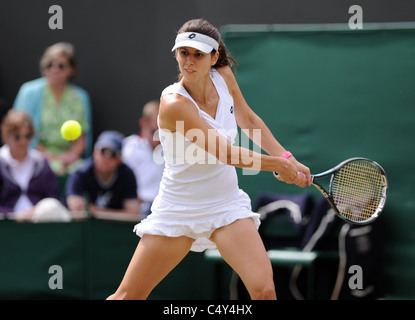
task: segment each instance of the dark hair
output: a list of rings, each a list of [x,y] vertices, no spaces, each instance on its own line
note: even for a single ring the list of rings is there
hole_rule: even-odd
[[[216,68],[223,66],[227,66],[231,67],[234,66],[234,72],[236,72],[237,66],[237,62],[232,56],[227,49],[223,41],[220,33],[217,28],[210,23],[206,20],[202,19],[194,19],[188,21],[179,29],[178,34],[186,32],[195,32],[203,34],[208,36],[216,40],[219,44],[218,53],[219,51],[219,57],[216,63],[213,67]],[[212,50],[212,55],[216,54],[216,50]]]

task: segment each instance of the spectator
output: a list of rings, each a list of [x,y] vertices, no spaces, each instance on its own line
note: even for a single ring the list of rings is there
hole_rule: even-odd
[[[78,72],[74,48],[71,44],[60,42],[47,48],[40,62],[40,67],[43,77],[23,84],[20,89],[13,104],[13,108],[26,110],[32,117],[38,136],[33,138],[32,147],[42,151],[49,161],[54,172],[64,176],[79,167],[82,162],[82,157],[90,154],[92,142],[91,111],[89,96],[85,90],[69,82]],[[76,120],[82,125],[83,133],[78,139],[72,142],[64,140],[60,134],[60,126],[69,119]]]
[[[35,206],[42,200],[48,198],[54,198],[58,203],[58,182],[45,157],[37,150],[30,149],[30,143],[35,131],[32,120],[26,112],[14,110],[13,109],[8,111],[3,120],[1,130],[3,145],[0,149],[0,210],[5,218],[21,221],[31,220],[35,210]]]
[[[124,137],[121,133],[114,131],[105,131],[100,134],[94,147],[92,158],[88,159],[82,167],[69,176],[66,188],[66,202],[70,211],[88,211],[95,216],[103,212],[120,213],[127,213],[139,216],[139,204],[137,194],[137,187],[135,177],[133,171],[125,164],[122,161],[121,153],[122,149],[122,142]],[[87,200],[90,203],[88,208]]]
[[[154,136],[158,129],[157,121],[159,106],[159,100],[153,100],[146,103],[143,108],[142,115],[139,120],[139,126],[141,130],[138,134],[134,134],[124,139],[122,152],[123,160],[135,173],[137,184],[137,193],[139,197],[140,205],[140,211],[143,218],[149,214],[151,205],[158,192],[161,179],[164,168],[164,159],[154,159],[153,154],[155,149],[160,143],[159,138]]]

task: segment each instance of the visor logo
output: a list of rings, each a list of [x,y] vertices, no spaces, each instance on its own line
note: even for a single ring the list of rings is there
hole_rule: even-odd
[[[189,35],[188,38],[191,39],[192,39],[196,37],[196,35],[197,34],[193,33]]]

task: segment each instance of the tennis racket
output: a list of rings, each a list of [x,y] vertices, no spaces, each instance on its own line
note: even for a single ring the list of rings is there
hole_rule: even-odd
[[[388,185],[385,172],[379,164],[371,160],[364,158],[352,158],[342,162],[335,167],[327,171],[317,174],[311,176],[311,184],[317,188],[322,193],[338,216],[347,222],[355,224],[366,224],[372,222],[378,218],[384,207],[386,201]],[[330,176],[330,182],[328,191],[314,180],[322,178]],[[274,171],[274,176],[278,178],[278,173]],[[298,173],[305,177],[304,173]]]

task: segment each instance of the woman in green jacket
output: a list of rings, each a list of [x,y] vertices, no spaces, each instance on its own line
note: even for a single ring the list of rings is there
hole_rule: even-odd
[[[77,71],[74,48],[71,44],[60,42],[47,48],[40,62],[40,66],[43,77],[24,83],[20,89],[13,104],[13,108],[23,110],[31,115],[36,129],[37,136],[33,138],[31,146],[44,153],[55,173],[59,175],[65,175],[78,168],[84,156],[90,156],[92,145],[91,107],[88,93],[83,89],[71,83],[70,80],[76,75]],[[75,141],[68,141],[61,138],[60,127],[67,120],[76,120],[81,124],[83,131],[82,135]]]

